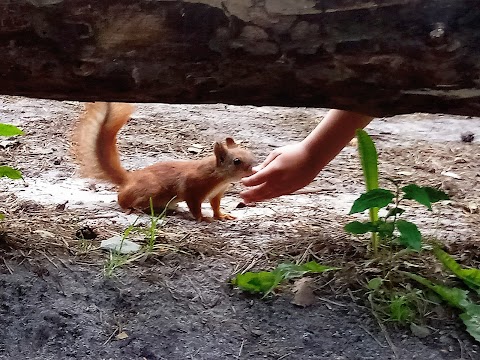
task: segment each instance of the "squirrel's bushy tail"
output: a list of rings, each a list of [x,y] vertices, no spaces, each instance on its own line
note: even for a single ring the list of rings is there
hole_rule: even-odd
[[[114,103],[97,102],[86,104],[86,111],[80,119],[74,131],[73,138],[73,153],[80,166],[80,171],[82,176],[103,180],[107,180],[117,185],[122,185],[125,181],[128,173],[121,165],[120,158],[116,143],[117,139],[117,134],[120,129],[129,119],[134,109],[132,105],[125,103]]]

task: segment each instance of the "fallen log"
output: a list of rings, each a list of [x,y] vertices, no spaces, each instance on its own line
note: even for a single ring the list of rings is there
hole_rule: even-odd
[[[0,3],[0,93],[52,99],[90,101],[94,100],[179,103],[206,103],[219,102],[235,104],[328,107],[347,109],[378,116],[382,116],[420,111],[480,116],[480,5],[474,0],[336,0],[183,0],[90,1],[86,0],[8,0]]]

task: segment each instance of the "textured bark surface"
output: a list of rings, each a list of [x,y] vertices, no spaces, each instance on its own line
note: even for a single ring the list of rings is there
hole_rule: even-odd
[[[480,8],[478,1],[460,0],[336,0],[187,0],[183,1],[131,0],[94,1],[90,0],[9,0],[0,2],[0,93],[57,99],[184,103],[202,103],[221,102],[234,104],[333,107],[353,110],[379,116],[419,111],[471,115],[480,115]]]

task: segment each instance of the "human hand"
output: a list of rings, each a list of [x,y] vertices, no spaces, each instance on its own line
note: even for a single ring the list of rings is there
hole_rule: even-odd
[[[246,203],[257,202],[277,197],[282,195],[289,194],[309,184],[315,177],[319,173],[318,164],[315,163],[313,154],[309,151],[302,142],[289,145],[273,150],[267,157],[262,164],[254,168],[255,174],[242,179],[242,184],[250,188],[241,192],[240,195]]]

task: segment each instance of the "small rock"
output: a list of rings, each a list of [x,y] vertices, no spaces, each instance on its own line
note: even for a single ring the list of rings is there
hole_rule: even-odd
[[[262,336],[264,334],[263,331],[262,331],[258,329],[252,329],[251,331],[252,335],[257,336]]]
[[[138,244],[123,238],[122,236],[114,236],[114,237],[101,241],[100,248],[108,250],[113,250],[118,252],[122,254],[127,254],[136,252],[142,247]]]
[[[235,209],[236,208],[238,209],[243,208],[247,206],[244,202],[240,202],[236,205]]]
[[[58,211],[64,211],[67,203],[68,203],[68,200],[65,202],[57,205],[55,209]]]
[[[9,147],[13,147],[18,145],[21,143],[16,139],[7,139],[9,140],[4,140],[0,142],[0,147],[5,149],[5,148]]]
[[[441,344],[446,345],[450,345],[455,341],[448,335],[441,335],[438,339],[438,342]]]
[[[464,142],[469,143],[473,142],[473,141],[475,137],[473,132],[469,131],[468,131],[461,134],[461,141]]]
[[[413,334],[419,338],[424,338],[430,335],[431,333],[430,329],[424,326],[420,326],[413,323],[411,323],[410,326],[410,328]]]

